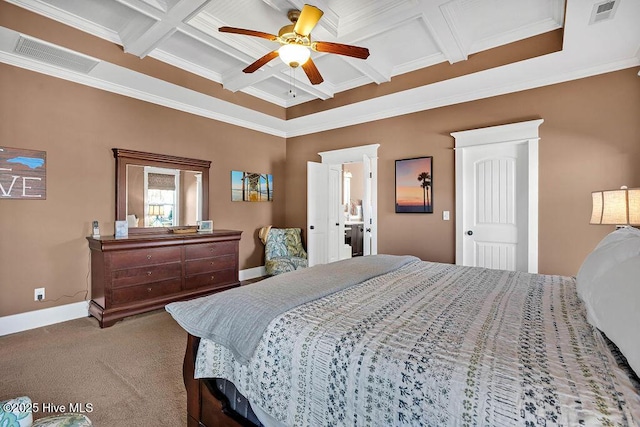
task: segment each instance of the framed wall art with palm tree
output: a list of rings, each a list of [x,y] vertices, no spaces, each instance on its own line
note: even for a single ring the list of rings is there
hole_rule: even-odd
[[[397,160],[395,162],[395,213],[433,213],[433,156]]]

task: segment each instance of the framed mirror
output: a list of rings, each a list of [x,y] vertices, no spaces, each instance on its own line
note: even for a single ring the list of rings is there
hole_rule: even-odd
[[[116,220],[127,220],[129,234],[152,233],[169,233],[172,227],[196,226],[200,220],[209,220],[209,177],[210,161],[113,148],[116,161]]]

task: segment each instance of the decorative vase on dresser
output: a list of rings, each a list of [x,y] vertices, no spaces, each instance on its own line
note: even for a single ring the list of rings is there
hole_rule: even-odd
[[[239,242],[242,232],[233,230],[218,230],[208,233],[180,234],[142,234],[121,238],[109,236],[99,238],[87,237],[91,254],[91,299],[89,313],[98,319],[101,327],[108,327],[125,317],[157,309],[173,301],[193,298],[239,286]]]

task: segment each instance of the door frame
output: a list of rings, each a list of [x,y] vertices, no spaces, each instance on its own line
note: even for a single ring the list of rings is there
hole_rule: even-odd
[[[363,162],[363,156],[368,156],[371,160],[371,224],[368,225],[371,229],[371,254],[377,254],[377,225],[378,221],[377,214],[377,195],[378,191],[377,176],[378,149],[381,144],[371,144],[367,145],[353,147],[342,149],[327,151],[318,153],[321,157],[323,164],[336,165],[341,165],[345,163],[359,162]]]
[[[527,234],[527,258],[528,273],[538,273],[538,207],[539,185],[539,126],[545,121],[542,119],[528,121],[504,125],[481,128],[451,133],[455,140],[456,214],[456,265],[462,265],[465,226],[463,218],[464,207],[463,202],[465,194],[463,178],[463,171],[466,166],[465,148],[494,144],[525,144],[527,148],[528,182],[528,188],[527,203],[528,207]]]

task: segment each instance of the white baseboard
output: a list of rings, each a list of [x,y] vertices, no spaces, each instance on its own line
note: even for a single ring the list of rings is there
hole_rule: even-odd
[[[265,266],[261,266],[253,268],[238,271],[239,272],[239,279],[240,281],[247,280],[264,276],[266,275],[266,271]]]
[[[7,335],[24,331],[80,318],[88,316],[88,300],[75,303],[17,314],[8,316],[0,317],[0,336]],[[265,266],[261,266],[239,271],[239,281],[247,280],[267,275],[266,274]]]
[[[11,334],[50,325],[88,316],[88,300],[75,303],[17,314],[8,316],[0,317],[0,336]]]

